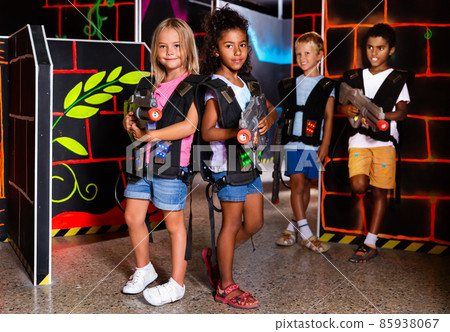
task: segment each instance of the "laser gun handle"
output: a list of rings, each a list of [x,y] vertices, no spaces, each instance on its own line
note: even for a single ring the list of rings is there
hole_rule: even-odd
[[[357,93],[356,89],[351,88],[348,84],[344,83],[341,83],[340,87],[339,98],[339,103],[343,105],[346,105],[350,103],[356,107],[358,108],[357,106],[352,103],[352,100],[356,99],[355,98],[355,94]],[[348,117],[348,119],[350,123],[353,128],[358,128],[361,124],[361,117],[362,116],[358,115],[353,117]]]

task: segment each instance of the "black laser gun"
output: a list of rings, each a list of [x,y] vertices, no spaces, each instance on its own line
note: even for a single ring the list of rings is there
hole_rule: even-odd
[[[364,117],[367,119],[367,122],[372,131],[376,132],[379,131],[385,131],[389,128],[389,124],[385,120],[385,115],[382,108],[378,106],[369,100],[363,93],[361,89],[351,88],[347,83],[341,83],[340,88],[339,98],[339,102],[343,105],[350,103],[354,106],[360,110],[360,114],[354,117],[348,117],[350,123],[353,128],[358,128],[361,124],[361,118]]]
[[[242,129],[237,133],[237,138],[238,142],[242,144],[246,144],[250,142],[252,149],[253,147],[253,139],[255,131],[259,137],[258,144],[261,145],[266,145],[266,135],[260,135],[258,129],[259,121],[268,115],[266,100],[264,94],[262,94],[258,96],[252,96],[244,112],[241,112],[241,118],[239,121],[239,129]]]

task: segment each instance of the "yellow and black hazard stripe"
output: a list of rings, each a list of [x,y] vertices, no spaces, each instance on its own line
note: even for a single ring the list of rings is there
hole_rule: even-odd
[[[34,274],[33,269],[16,244],[12,239],[8,238],[8,243],[9,241],[13,249],[16,253],[19,259],[25,268],[27,272],[31,277],[33,280]]]
[[[34,271],[32,267],[22,253],[16,244],[12,239],[9,238],[7,239],[10,243],[13,249],[16,253],[19,259],[22,263],[27,272],[33,281],[34,279]],[[37,285],[48,285],[50,282],[50,274],[47,274],[43,276],[41,280],[37,280]],[[39,274],[38,277],[39,279]]]
[[[119,225],[101,226],[85,227],[65,229],[52,229],[52,237],[64,237],[77,235],[98,234],[106,233],[119,232],[126,231],[128,228],[126,224]]]
[[[448,246],[439,244],[432,242],[425,242],[406,240],[400,240],[384,238],[378,238],[377,243],[377,247],[382,248],[392,249],[396,249],[414,252],[424,252],[429,254],[444,255],[450,255],[450,250]],[[320,241],[327,242],[334,242],[348,244],[359,244],[363,242],[366,236],[360,235],[349,235],[337,233],[331,233],[327,232],[320,236]]]

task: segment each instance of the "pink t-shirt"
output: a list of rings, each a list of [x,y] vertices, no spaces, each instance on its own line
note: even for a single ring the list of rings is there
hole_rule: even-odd
[[[162,110],[170,97],[180,82],[184,80],[188,75],[187,71],[186,73],[171,81],[167,82],[161,83],[158,87],[154,92],[154,96],[158,104],[158,108]],[[191,149],[194,134],[190,135],[190,136],[183,138],[181,143],[180,164],[181,167],[185,167],[189,165]]]

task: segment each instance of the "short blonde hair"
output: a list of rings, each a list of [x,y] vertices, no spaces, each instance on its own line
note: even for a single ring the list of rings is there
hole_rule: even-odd
[[[324,44],[322,39],[318,33],[311,31],[313,32],[308,32],[302,35],[296,39],[294,46],[295,47],[302,43],[312,43],[316,50],[319,55],[320,51],[324,51]]]
[[[165,67],[157,60],[157,53],[158,39],[161,32],[167,28],[172,28],[178,33],[180,40],[181,55],[186,57],[186,61],[185,63],[187,72],[194,74],[199,74],[198,54],[194,35],[192,30],[186,22],[177,18],[167,18],[158,25],[153,34],[151,45],[151,61],[153,69],[155,73],[155,88],[165,79],[166,75]]]

